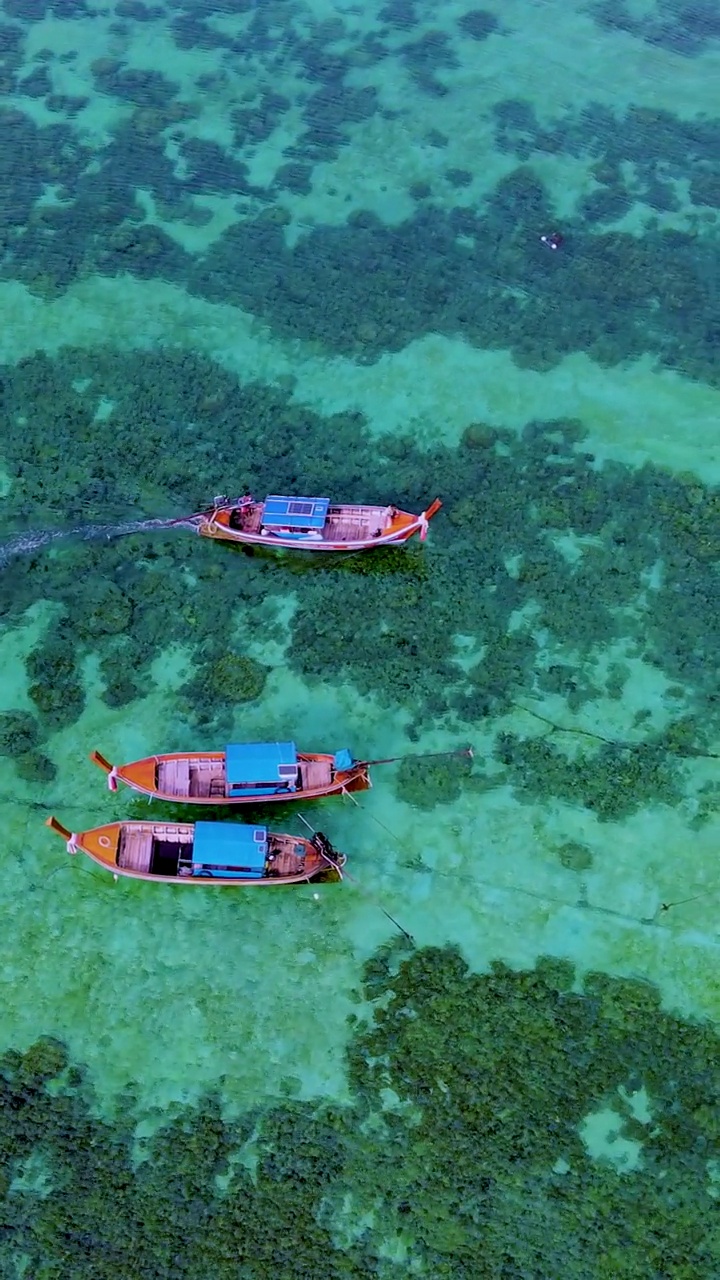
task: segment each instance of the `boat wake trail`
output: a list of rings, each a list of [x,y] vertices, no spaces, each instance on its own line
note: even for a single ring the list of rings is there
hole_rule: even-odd
[[[31,553],[54,542],[62,540],[73,540],[87,541],[104,538],[110,539],[144,531],[179,527],[196,528],[197,515],[179,518],[169,519],[160,518],[139,520],[117,524],[97,525],[82,525],[70,530],[32,531],[16,535],[0,546],[0,570],[17,556]]]

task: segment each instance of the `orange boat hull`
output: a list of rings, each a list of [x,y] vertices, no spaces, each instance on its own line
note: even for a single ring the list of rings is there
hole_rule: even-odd
[[[270,841],[277,844],[278,867],[290,869],[241,879],[237,875],[207,874],[161,874],[149,868],[153,840],[162,840],[165,844],[192,849],[195,824],[160,822],[124,821],[109,823],[74,834],[53,818],[48,818],[47,825],[65,839],[68,854],[83,853],[99,866],[117,876],[156,883],[213,887],[263,887],[308,883],[332,869],[339,870],[345,863],[345,856],[337,853],[325,842],[337,861],[331,861],[318,850],[313,840],[287,835],[270,834]],[[289,848],[302,851],[300,855],[286,853]],[[293,860],[299,869],[292,870]],[[218,828],[229,825],[218,823]]]
[[[331,508],[327,527],[321,532],[310,533],[261,527],[262,503],[250,501],[243,509],[243,528],[233,522],[240,508],[238,504],[225,502],[212,508],[199,519],[197,526],[200,536],[246,545],[323,552],[354,552],[404,543],[418,533],[424,541],[429,522],[443,504],[436,498],[424,512],[417,514],[393,508],[369,506],[355,508],[346,503]],[[353,527],[352,514],[356,510],[360,517]],[[343,535],[343,527],[351,531]]]
[[[350,768],[336,771],[332,769],[333,756],[328,753],[297,753],[303,785],[297,789],[268,793],[249,790],[247,795],[228,795],[224,784],[213,793],[211,783],[192,794],[190,778],[203,776],[218,779],[224,777],[225,752],[163,753],[115,767],[96,751],[89,758],[107,773],[110,788],[114,791],[119,780],[137,792],[164,801],[215,806],[313,800],[341,794],[367,790],[372,786],[367,762],[354,762]],[[188,788],[180,785],[162,786],[162,779],[181,779],[188,779]],[[315,776],[326,774],[329,780],[317,785],[308,785]]]

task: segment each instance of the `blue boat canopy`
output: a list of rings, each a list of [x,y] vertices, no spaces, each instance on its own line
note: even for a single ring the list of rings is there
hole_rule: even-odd
[[[293,741],[261,743],[232,743],[225,747],[227,794],[252,793],[253,788],[267,788],[273,791],[284,790],[294,790],[298,774],[297,750]]]
[[[192,854],[192,875],[226,878],[260,878],[264,871],[268,848],[266,828],[233,823],[197,822],[195,826]]]
[[[313,530],[320,531],[324,526],[330,501],[329,498],[313,498],[273,495],[266,498],[262,511],[261,524],[269,528],[279,527],[294,530]]]

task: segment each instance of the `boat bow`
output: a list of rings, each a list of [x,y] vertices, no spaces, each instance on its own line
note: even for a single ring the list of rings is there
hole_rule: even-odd
[[[437,497],[424,512],[422,512],[419,518],[420,540],[425,541],[428,532],[429,522],[442,506],[442,501]]]

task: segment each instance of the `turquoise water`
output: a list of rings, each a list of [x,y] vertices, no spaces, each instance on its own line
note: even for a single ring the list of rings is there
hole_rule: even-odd
[[[717,699],[720,429],[717,357],[720,25],[710,6],[629,0],[569,7],[553,0],[495,5],[229,3],[224,7],[74,0],[5,0],[3,14],[0,522],[0,799],[6,832],[2,888],[1,1275],[20,1279],[129,1276],[244,1280],[341,1277],[716,1277],[720,1248],[712,1223],[720,1174],[717,1085],[720,718]],[[126,790],[111,796],[86,755],[95,747],[113,761],[268,737],[403,762],[376,768],[370,793],[303,809],[347,855],[351,880],[272,892],[186,890],[118,881],[64,850],[43,824],[50,811],[75,830],[148,810]],[[183,517],[223,492],[306,492],[421,509],[438,493],[444,503],[425,544],[330,564],[242,553],[178,527],[83,540],[92,528]],[[247,685],[227,684],[227,653],[246,659]],[[249,815],[300,831],[296,810]]]

